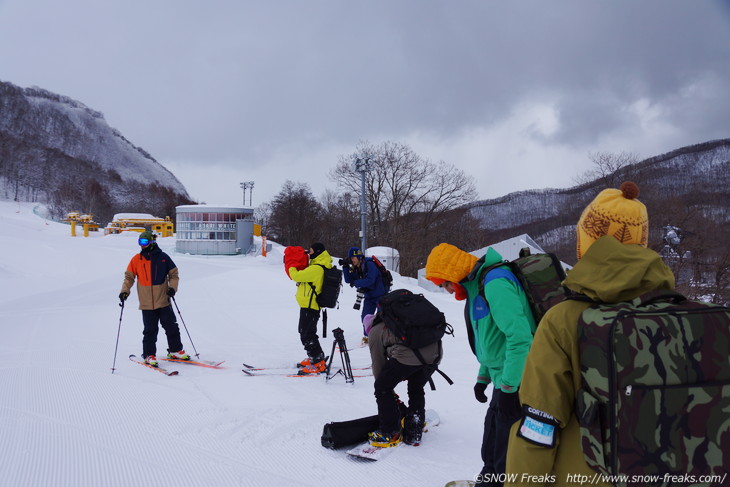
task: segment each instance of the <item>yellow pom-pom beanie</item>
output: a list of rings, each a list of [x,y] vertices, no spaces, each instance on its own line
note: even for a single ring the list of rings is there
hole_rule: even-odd
[[[454,246],[446,243],[442,243],[433,248],[427,259],[425,278],[431,280],[436,280],[437,285],[444,281],[449,281],[454,283],[458,283],[467,276],[477,262],[478,258]]]
[[[638,200],[639,192],[638,186],[632,182],[624,182],[619,189],[606,189],[600,192],[596,197],[584,210],[577,224],[577,258],[580,259],[594,242],[603,236],[610,235],[623,244],[636,244],[646,247],[648,243],[648,215],[645,205]]]

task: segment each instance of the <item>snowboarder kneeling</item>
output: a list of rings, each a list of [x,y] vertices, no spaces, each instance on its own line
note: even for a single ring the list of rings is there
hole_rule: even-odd
[[[397,446],[401,441],[416,446],[420,444],[425,418],[425,393],[424,388],[440,361],[442,353],[442,347],[440,341],[418,349],[425,362],[431,365],[424,365],[411,348],[401,344],[399,339],[384,325],[380,313],[374,315],[366,315],[363,321],[369,339],[368,343],[372,360],[372,368],[375,379],[374,392],[378,409],[379,429],[368,434],[370,445],[381,447]],[[401,412],[401,403],[394,389],[402,381],[407,381],[408,406],[404,417]]]

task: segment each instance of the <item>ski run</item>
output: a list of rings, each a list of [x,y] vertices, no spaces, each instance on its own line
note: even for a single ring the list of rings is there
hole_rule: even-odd
[[[486,405],[474,401],[472,389],[478,368],[464,332],[463,304],[444,294],[425,291],[413,280],[394,273],[395,287],[423,293],[444,312],[457,333],[445,339],[442,369],[456,382],[452,387],[435,375],[436,392],[426,388],[426,408],[437,410],[442,424],[427,433],[419,447],[404,447],[378,462],[356,461],[342,450],[323,449],[320,440],[324,424],[376,414],[368,347],[358,347],[362,334],[359,311],[353,309],[355,290],[344,285],[338,309],[330,309],[328,329],[343,328],[355,377],[351,385],[339,374],[327,381],[324,375],[299,380],[283,376],[248,378],[240,364],[296,372],[295,364],[306,357],[297,332],[299,309],[294,299],[295,285],[283,271],[281,248],[275,244],[268,256],[194,256],[175,253],[175,238],[159,238],[160,247],[174,259],[181,275],[176,301],[199,356],[198,358],[179,319],[184,348],[197,361],[224,362],[215,368],[163,360],[168,350],[162,328],[157,339],[159,367],[179,374],[170,377],[126,359],[131,354],[141,359],[142,322],[135,288],[122,311],[117,298],[127,264],[138,249],[135,235],[71,237],[69,226],[44,219],[42,206],[0,200],[0,244],[6,257],[0,263],[0,391],[0,486],[45,487],[211,486],[222,487],[303,487],[442,486],[452,479],[471,479],[481,468],[480,447]],[[332,358],[331,373],[343,367],[338,349]],[[332,352],[333,336],[319,339],[326,354]],[[395,390],[404,399],[407,395],[404,384]]]

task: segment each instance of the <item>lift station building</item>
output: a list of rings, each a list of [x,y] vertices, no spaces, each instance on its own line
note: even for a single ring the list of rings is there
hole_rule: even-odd
[[[248,253],[253,247],[254,226],[253,209],[240,207],[225,207],[202,205],[182,205],[176,207],[176,252],[200,255],[231,255]]]

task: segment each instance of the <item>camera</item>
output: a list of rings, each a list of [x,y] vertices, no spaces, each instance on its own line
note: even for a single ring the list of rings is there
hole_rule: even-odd
[[[361,308],[361,303],[364,297],[364,292],[360,289],[357,290],[356,301],[354,305],[353,304],[353,309],[358,310]]]
[[[340,258],[338,261],[338,263],[342,268],[349,266],[350,263],[349,260]]]

